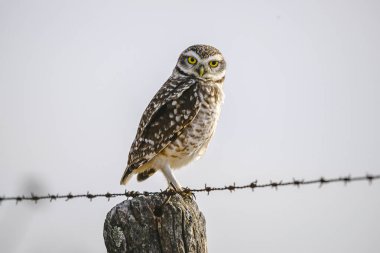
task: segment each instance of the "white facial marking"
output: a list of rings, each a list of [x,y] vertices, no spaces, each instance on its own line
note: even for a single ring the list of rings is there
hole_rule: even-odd
[[[199,78],[204,80],[208,80],[217,81],[222,79],[225,75],[225,70],[221,64],[217,67],[216,68],[212,68],[209,64],[210,61],[216,61],[220,62],[224,60],[223,56],[220,54],[213,55],[205,59],[202,59],[196,52],[192,51],[187,51],[189,52],[186,52],[181,56],[185,58],[183,59],[178,62],[177,67],[183,72],[190,75],[193,75]],[[198,70],[200,65],[203,65],[205,69],[205,73],[201,78],[199,75]],[[187,58],[189,57],[193,57],[198,61],[193,65],[189,63],[188,64]]]

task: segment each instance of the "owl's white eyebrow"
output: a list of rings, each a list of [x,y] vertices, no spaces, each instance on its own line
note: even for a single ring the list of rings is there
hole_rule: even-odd
[[[190,51],[183,54],[185,56],[190,56],[195,57],[198,61],[199,59],[199,58],[198,54],[194,53],[196,52]]]
[[[222,55],[219,54],[211,56],[206,59],[208,61],[214,61],[212,60],[218,61],[222,61],[224,59]]]
[[[195,58],[199,61],[212,61],[210,60],[222,61],[224,59],[222,55],[221,54],[217,54],[209,57],[205,59],[201,59],[200,60],[199,55],[192,51],[190,51],[185,53],[182,55],[187,56],[185,57],[191,56]]]

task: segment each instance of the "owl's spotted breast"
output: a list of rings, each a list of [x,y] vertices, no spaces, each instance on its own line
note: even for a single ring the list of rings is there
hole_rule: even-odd
[[[172,168],[178,168],[183,166],[195,159],[199,158],[205,151],[209,142],[215,131],[216,125],[218,120],[223,99],[223,92],[218,85],[203,83],[199,85],[197,96],[200,102],[200,107],[199,111],[191,123],[186,126],[180,135],[163,150],[162,154],[167,157]]]

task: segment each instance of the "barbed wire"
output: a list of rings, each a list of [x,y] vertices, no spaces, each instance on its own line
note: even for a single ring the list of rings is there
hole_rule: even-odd
[[[140,196],[147,196],[161,194],[161,195],[170,196],[180,193],[191,194],[202,192],[206,192],[208,194],[215,191],[227,191],[234,192],[235,190],[265,188],[273,188],[277,190],[278,188],[286,186],[294,186],[298,187],[306,185],[319,184],[320,187],[326,184],[342,182],[346,185],[351,182],[366,181],[370,184],[375,180],[380,180],[380,175],[374,175],[368,174],[364,176],[351,177],[351,176],[332,178],[321,177],[317,179],[306,180],[302,179],[293,179],[290,181],[271,181],[268,183],[260,184],[257,180],[245,185],[237,185],[234,183],[231,185],[220,187],[211,187],[206,185],[202,188],[195,189],[185,188],[180,192],[178,191],[168,190],[157,192],[150,192],[126,191],[122,193],[116,193],[92,194],[88,192],[85,194],[74,194],[70,193],[66,194],[58,194],[36,195],[32,193],[28,196],[22,195],[10,197],[4,196],[0,197],[0,204],[5,201],[15,201],[16,204],[22,201],[33,201],[36,203],[41,200],[50,200],[50,202],[60,199],[63,199],[67,201],[77,198],[88,198],[90,201],[95,198],[105,198],[109,200],[115,197],[121,197],[134,198]]]

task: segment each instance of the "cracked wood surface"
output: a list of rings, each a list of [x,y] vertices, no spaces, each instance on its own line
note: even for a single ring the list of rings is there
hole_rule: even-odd
[[[166,204],[162,205],[168,197],[159,195],[152,195],[150,196],[141,196],[128,200],[123,201],[111,209],[107,215],[104,225],[104,230],[103,235],[108,253],[135,253],[139,252],[160,253],[164,253],[168,252],[173,253],[207,253],[206,228],[206,224],[204,216],[199,210],[195,201],[189,198],[184,198],[178,195],[172,196]]]

